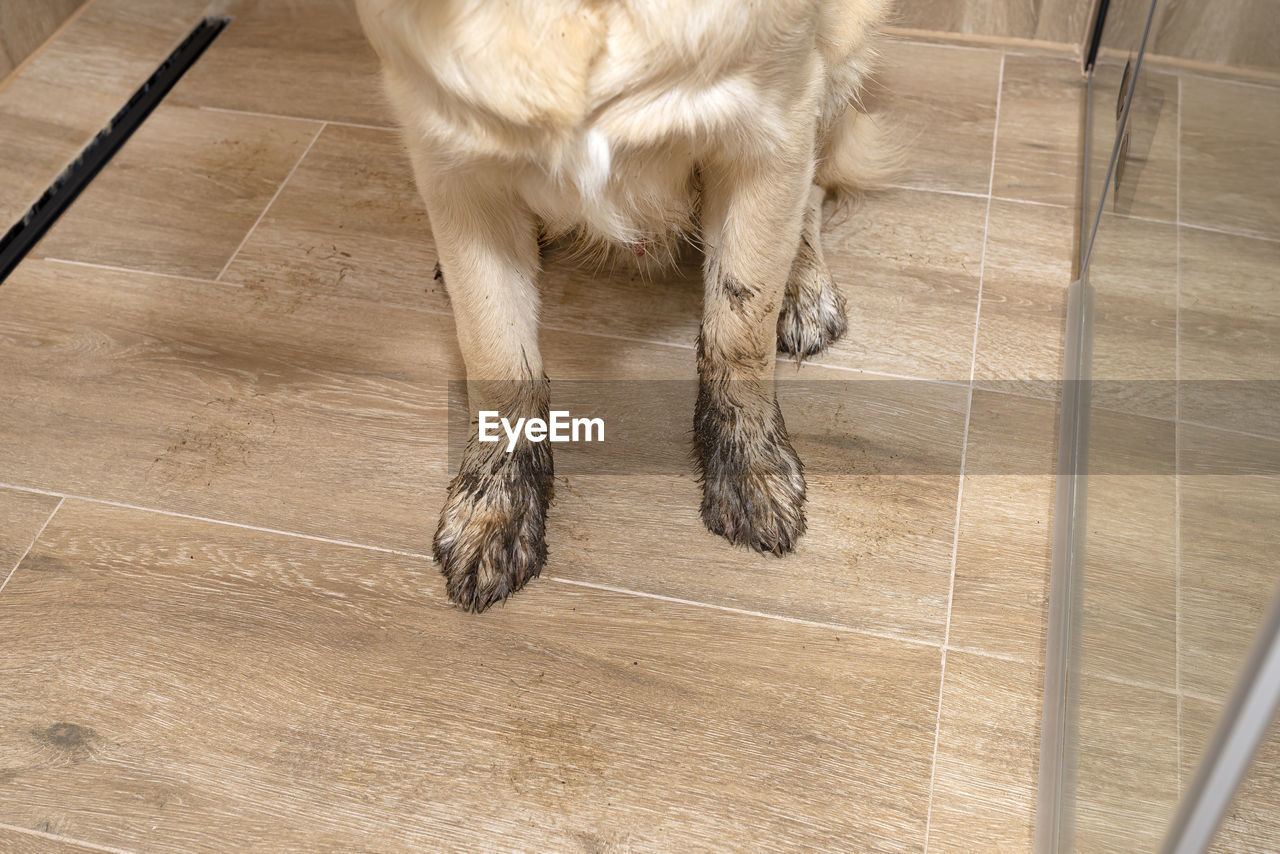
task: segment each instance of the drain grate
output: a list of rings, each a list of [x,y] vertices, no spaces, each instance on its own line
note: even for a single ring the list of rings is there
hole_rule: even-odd
[[[229,22],[230,18],[205,18],[180,44],[63,172],[54,181],[31,208],[0,240],[0,285],[6,279],[56,221],[144,121]]]

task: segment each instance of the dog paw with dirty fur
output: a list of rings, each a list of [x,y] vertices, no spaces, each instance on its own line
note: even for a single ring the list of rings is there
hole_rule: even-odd
[[[786,288],[777,326],[779,351],[793,355],[801,361],[822,351],[844,335],[847,329],[847,312],[845,300],[824,264],[819,260],[805,257],[803,247],[793,266]]]
[[[750,416],[704,388],[699,394],[695,415],[695,453],[703,485],[702,518],[710,532],[722,535],[732,543],[779,556],[793,551],[806,526],[804,512],[806,493],[803,466],[791,444],[776,399],[761,417]]]
[[[523,443],[507,454],[498,445],[482,451],[472,438],[458,474],[450,484],[447,499],[433,543],[434,555],[446,580],[447,597],[467,611],[479,613],[522,588],[531,579],[539,575],[546,561],[545,524],[547,510],[553,495],[553,466],[551,452],[546,444]]]

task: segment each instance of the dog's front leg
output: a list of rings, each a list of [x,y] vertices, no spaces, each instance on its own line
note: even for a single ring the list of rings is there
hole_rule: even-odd
[[[772,157],[750,162],[732,158],[703,165],[703,235],[706,251],[704,310],[697,351],[699,387],[695,413],[695,451],[703,484],[702,519],[709,529],[734,543],[779,555],[791,551],[804,530],[805,483],[802,464],[792,448],[773,387],[779,308],[799,237],[813,169],[811,145],[797,145],[793,156]]]
[[[441,270],[450,299],[467,372],[468,401],[471,414],[488,409],[515,426],[522,419],[549,417],[549,383],[544,374],[537,339],[538,295],[536,285],[538,254],[534,221],[524,205],[500,189],[486,189],[482,182],[462,182],[423,177],[419,176],[439,251]],[[553,488],[552,454],[546,442],[530,442],[521,430],[510,449],[506,431],[498,429],[496,441],[481,442],[473,425],[458,472],[450,485],[433,544],[435,556],[446,579],[449,599],[476,613],[510,595],[539,574],[546,560],[545,519]]]

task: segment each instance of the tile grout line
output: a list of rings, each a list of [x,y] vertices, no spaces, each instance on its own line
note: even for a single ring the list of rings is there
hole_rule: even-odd
[[[1254,240],[1271,243],[1280,243],[1280,237],[1264,235],[1260,233],[1243,230],[1237,230],[1221,228],[1193,223],[1181,222],[1179,213],[1179,221],[1175,224],[1182,228],[1186,228],[1216,234]]]
[[[1175,385],[1175,415],[1171,417],[1145,414],[1119,408],[1113,405],[1091,404],[1091,410],[1174,425],[1199,428],[1217,433],[1222,433],[1269,442],[1280,442],[1280,434],[1268,435],[1221,425],[1217,425],[1190,419],[1177,418],[1176,408],[1180,395]],[[1052,401],[1056,398],[1044,397],[1017,392],[1009,392],[986,388],[979,384],[976,388],[994,393],[1039,400]],[[1175,371],[1177,358],[1175,345]],[[1274,382],[1269,379],[1259,382]],[[1175,323],[1178,313],[1175,309]],[[948,382],[939,380],[930,382]],[[1153,382],[1167,382],[1157,380]]]
[[[903,184],[890,184],[887,188],[912,192],[922,192],[935,193],[943,195],[981,199],[988,199],[987,194],[956,190],[926,187]]]
[[[1170,696],[1175,696],[1179,693],[1176,688],[1154,682],[1129,677],[1090,670],[1085,670],[1082,675],[1103,680],[1110,683],[1163,694]]]
[[[318,122],[334,126],[356,128],[395,133],[399,131],[398,127],[367,124],[329,119],[324,120],[274,113],[201,105],[198,109],[207,111],[313,123]],[[934,187],[903,184],[889,184],[887,188],[915,192],[919,192],[985,199],[990,197],[990,193],[978,193]],[[1015,203],[1060,208],[1066,208],[1070,205],[1034,200],[1000,196],[997,200]]]
[[[107,271],[144,275],[148,276],[168,278],[191,283],[214,285],[222,287],[244,288],[240,283],[221,281],[214,279],[201,278],[147,270],[66,259],[44,256],[36,260],[59,264],[76,266]]]
[[[1239,79],[1226,75],[1219,75],[1200,72],[1189,68],[1173,69],[1165,69],[1153,64],[1152,68],[1160,73],[1177,75],[1180,82],[1183,77],[1189,77],[1198,80],[1267,90],[1273,92],[1280,88],[1280,81],[1273,79],[1264,81]],[[1230,66],[1215,66],[1219,68],[1230,68]]]
[[[136,854],[133,851],[99,844],[57,834],[50,833],[0,822],[0,829],[8,830],[52,841],[71,844],[94,851],[105,852],[105,854]]]
[[[37,259],[44,262],[178,280],[192,283],[244,289],[241,283],[194,277],[45,256]],[[1099,404],[1098,409],[1107,412],[1172,423],[1270,442],[1280,442],[1280,435],[1269,435],[1182,418],[1175,414],[1172,418],[1139,413]],[[887,379],[963,388],[969,387],[965,381],[915,376],[830,363],[807,358],[802,365]],[[568,332],[579,335],[688,350],[693,350],[695,345],[550,325],[543,325],[546,329]],[[1029,394],[1024,391],[1010,391],[991,387],[975,382],[974,388],[1002,395],[1037,400],[1053,401],[1054,397]],[[416,306],[377,302],[381,305],[443,317],[452,317],[452,313]],[[795,357],[779,355],[776,361],[786,364],[796,364]],[[358,299],[338,296],[339,299]]]
[[[0,593],[2,593],[9,581],[26,558],[65,501],[65,498],[60,498],[56,505],[17,560],[12,568],[0,583]]]
[[[942,644],[934,641],[852,626],[747,609],[715,603],[704,602],[576,579],[546,576],[545,581],[617,593],[623,595],[697,607],[707,609],[830,630],[942,650]],[[976,648],[950,646],[949,650],[982,657],[1017,663],[1034,663],[1017,656]]]
[[[1052,208],[1060,210],[1068,210],[1074,207],[1072,205],[1062,204],[1042,201],[1001,196],[995,196],[992,194],[990,198],[1002,202]]]
[[[1177,423],[1184,426],[1197,427],[1202,429],[1271,442],[1280,442],[1280,434],[1274,435],[1268,435],[1216,425],[1206,423],[1189,419],[1178,419]],[[1177,344],[1175,344],[1175,357],[1177,361]],[[1175,395],[1175,406],[1179,399],[1179,395]],[[1180,313],[1176,309],[1175,316]]]
[[[581,587],[659,601],[696,607],[723,612],[836,631],[933,648],[940,648],[940,644],[933,641],[845,625],[741,608],[733,606],[704,602],[581,580],[557,577],[547,577],[547,581],[559,584]]]
[[[381,553],[387,553],[428,561],[434,560],[429,555],[290,531],[137,505],[0,482],[0,488],[61,498],[31,544],[37,541],[66,499],[241,529]],[[851,626],[745,609],[714,603],[697,601],[586,581],[548,576],[545,580],[553,583],[590,588],[640,598],[645,598],[771,620],[834,630],[869,637],[941,649],[939,642]],[[1021,658],[975,648],[955,648],[959,651],[984,657],[1021,662]],[[17,562],[24,560],[31,546]]]
[[[1031,660],[1018,655],[973,647],[963,646],[948,643],[945,647],[948,653],[954,652],[1012,663],[1027,664],[1041,667],[1041,662],[1037,660]]]
[[[224,287],[244,288],[240,283],[214,279],[205,279],[131,268],[77,261],[51,257],[43,257],[37,260],[60,264],[72,265],[115,272],[129,273],[173,279],[180,281]],[[889,379],[943,385],[955,387],[967,387],[967,383],[959,380],[920,377],[830,363],[807,358],[803,364],[826,369]],[[695,345],[678,342],[643,338],[548,324],[543,324],[541,328],[556,331],[568,332],[577,335],[658,346],[690,351],[695,350]],[[443,311],[427,307],[380,301],[374,301],[379,306],[423,313],[441,317],[453,317],[452,311]],[[796,364],[795,357],[779,355],[776,361],[787,364]],[[362,298],[336,295],[334,299],[357,300]],[[288,291],[278,288],[277,293],[305,293],[305,291]]]
[[[1257,232],[1241,229],[1224,228],[1181,221],[1180,214],[1176,214],[1174,220],[1131,214],[1108,214],[1120,218],[1157,224],[1177,226],[1184,228],[1216,234],[1254,240],[1271,243],[1280,243],[1280,237],[1270,236]]]
[[[1085,675],[1091,678],[1096,678],[1110,683],[1157,693],[1171,697],[1183,697],[1211,703],[1222,704],[1223,700],[1221,696],[1216,696],[1192,689],[1181,689],[1149,681],[1134,679],[1128,677],[1094,671],[1086,671]],[[1023,659],[1011,659],[1018,662]]]
[[[390,132],[394,133],[400,131],[398,127],[367,124],[331,119],[318,119],[274,113],[212,106],[208,105],[199,105],[197,109],[207,111],[238,115],[252,116],[312,123],[322,123],[336,126],[356,128]]]
[[[994,198],[995,200],[1010,203],[1062,209],[1069,209],[1070,205],[1043,201],[1002,196],[995,196],[990,193],[980,193],[923,186],[916,186],[905,184],[889,184],[888,189],[901,190],[911,192],[934,193],[942,195],[980,199]]]
[[[1182,76],[1177,77],[1177,108],[1175,151],[1175,282],[1175,354],[1174,487],[1175,509],[1174,529],[1175,567],[1174,586],[1175,652],[1176,728],[1176,747],[1175,778],[1179,795],[1182,790],[1183,718],[1183,700],[1181,680],[1181,514],[1181,455],[1180,448],[1182,435],[1181,414],[1181,292],[1181,198]]]
[[[245,235],[214,279],[221,284],[222,278],[247,243],[298,169],[312,149],[327,126],[327,122],[322,122],[310,141],[292,167],[278,186],[270,199]]]
[[[942,718],[946,669],[952,619],[965,475],[976,370],[986,258],[989,240],[990,218],[998,144],[998,134],[1006,59],[1006,55],[1002,50],[997,85],[997,97],[994,117],[992,150],[986,211],[971,353],[971,363],[958,485],[944,637],[941,653],[937,711],[933,744],[924,837],[924,854],[928,854]]]
[[[40,494],[89,503],[172,517],[306,540],[429,561],[434,560],[431,556],[414,552],[329,538],[303,533],[196,515],[86,496],[0,482],[0,487],[23,492]]]

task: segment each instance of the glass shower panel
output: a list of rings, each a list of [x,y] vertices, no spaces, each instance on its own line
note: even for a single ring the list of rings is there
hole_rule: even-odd
[[[1237,672],[1280,578],[1280,82],[1227,74],[1208,76],[1184,72],[1177,74],[1180,108],[1178,226],[1179,314],[1178,477],[1179,519],[1178,610],[1178,663],[1183,781],[1185,786],[1229,694]],[[1280,737],[1273,728],[1220,831],[1213,850],[1280,851]]]
[[[1068,777],[1058,851],[1156,852],[1221,713],[1280,575],[1280,79],[1151,58],[1135,62],[1142,24],[1154,5],[1147,0],[1115,0],[1091,81],[1087,108],[1089,157],[1083,181],[1086,315],[1091,331],[1082,361],[1088,396],[1083,509],[1077,512],[1067,747]],[[1280,732],[1274,726],[1215,842],[1214,851],[1280,851]],[[1133,95],[1126,125],[1118,127],[1119,107],[1129,86]]]

